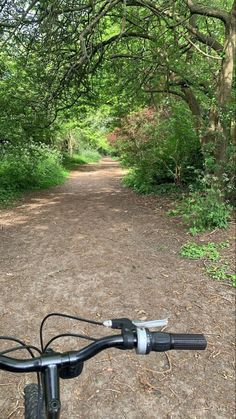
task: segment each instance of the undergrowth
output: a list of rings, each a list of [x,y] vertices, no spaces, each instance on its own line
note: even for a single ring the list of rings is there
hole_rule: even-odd
[[[68,175],[68,171],[73,169],[79,165],[82,164],[98,161],[100,157],[99,152],[92,150],[85,150],[80,155],[76,154],[71,157],[65,156],[63,158],[59,151],[47,145],[39,143],[32,143],[25,145],[15,145],[17,146],[5,145],[0,151],[0,206],[8,206],[25,191],[43,189],[62,183]]]
[[[1,149],[0,170],[0,205],[8,205],[24,191],[36,189],[42,189],[62,183],[68,173],[62,165],[60,152],[44,144],[35,144],[31,143],[26,145],[9,146]]]
[[[192,192],[176,205],[176,209],[169,211],[167,215],[174,216],[181,215],[184,222],[188,227],[189,231],[192,235],[208,230],[212,230],[216,228],[227,228],[229,220],[231,215],[232,209],[228,203],[224,201],[223,196],[220,190],[214,187],[203,190],[199,190]]]
[[[128,174],[124,176],[123,180],[123,184],[128,187],[132,189],[139,194],[154,195],[165,195],[177,198],[176,197],[183,192],[183,188],[178,186],[173,183],[159,183],[161,184],[154,183],[152,179],[146,178],[144,181],[142,174],[137,170],[131,169]]]
[[[189,242],[185,244],[181,247],[180,254],[183,257],[193,259],[204,259],[205,272],[212,278],[218,280],[228,280],[234,288],[236,286],[236,275],[230,272],[230,268],[228,262],[222,259],[220,251],[222,249],[228,248],[230,245],[228,241],[225,242],[217,243],[210,242],[206,244],[198,244],[194,242]]]
[[[181,251],[180,252],[181,256],[192,259],[200,259],[204,258],[212,260],[218,260],[220,256],[220,253],[218,252],[216,244],[211,242],[207,244],[200,244],[200,245],[194,242],[188,242],[181,247]]]

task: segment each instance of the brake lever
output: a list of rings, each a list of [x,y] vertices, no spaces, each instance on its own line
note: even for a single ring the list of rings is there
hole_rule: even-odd
[[[153,320],[147,321],[145,321],[137,320],[131,322],[137,327],[152,328],[162,327],[167,326],[168,322],[168,321],[167,317],[166,319]]]
[[[144,321],[138,320],[130,321],[135,327],[142,328],[140,327],[148,328],[152,328],[163,327],[167,325],[168,324],[168,320],[167,318],[165,319],[154,320]],[[115,320],[107,320],[103,322],[103,325],[106,327],[117,328],[121,328],[120,325],[124,319],[119,319],[119,323],[119,325],[117,321],[118,319],[113,319]]]

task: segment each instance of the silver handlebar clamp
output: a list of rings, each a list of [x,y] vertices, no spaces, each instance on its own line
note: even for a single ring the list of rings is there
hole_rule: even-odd
[[[136,353],[140,355],[146,355],[148,352],[148,337],[146,329],[144,328],[137,327],[137,342]]]
[[[123,319],[119,319],[107,320],[103,322],[104,327],[109,327],[117,329],[122,329],[125,342],[127,348],[132,348],[133,340],[132,335],[135,330],[137,336],[137,340],[136,353],[140,355],[145,355],[149,353],[151,349],[150,335],[149,328],[165,327],[168,323],[168,319],[154,320],[144,321],[140,320],[136,320],[132,321],[126,318],[121,318]],[[131,332],[131,337],[129,336]]]

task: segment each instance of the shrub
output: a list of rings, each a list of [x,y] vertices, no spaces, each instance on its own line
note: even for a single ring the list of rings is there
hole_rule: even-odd
[[[5,203],[9,202],[21,192],[25,190],[45,188],[62,182],[66,175],[66,172],[61,163],[61,154],[57,151],[44,144],[37,144],[32,143],[25,145],[18,145],[14,146],[6,145],[1,149],[0,170],[0,202]]]
[[[227,228],[231,212],[231,208],[228,203],[224,201],[223,196],[220,190],[216,188],[212,187],[203,191],[196,191],[191,193],[181,202],[177,208],[177,212],[183,216],[183,220],[189,227],[192,234],[216,228]]]
[[[139,171],[139,169],[131,169],[127,175],[123,179],[123,184],[131,188],[137,192],[137,193],[144,194],[167,195],[172,196],[176,198],[177,194],[182,191],[182,187],[179,186],[173,183],[154,184],[151,176],[147,176],[144,178],[142,171]]]
[[[129,173],[124,177],[123,181],[124,185],[129,187],[136,191],[137,192],[143,194],[149,194],[153,193],[153,185],[152,178],[147,176],[144,177],[142,172],[138,169],[131,169]]]
[[[132,168],[132,171],[125,180],[126,184],[143,193],[155,192],[155,186],[162,184],[170,184],[183,185],[192,182],[196,175],[196,168],[202,168],[202,159],[199,142],[194,131],[191,113],[181,104],[179,103],[170,109],[166,108],[161,111],[157,112],[152,109],[144,109],[140,112],[129,115],[124,121],[120,129],[116,129],[109,135],[109,139],[112,145],[116,146],[121,156],[122,162],[128,167]]]

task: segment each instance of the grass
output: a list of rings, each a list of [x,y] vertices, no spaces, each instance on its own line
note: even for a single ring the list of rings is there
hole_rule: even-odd
[[[19,144],[14,146],[10,145],[6,149],[1,149],[0,166],[0,204],[4,206],[8,206],[25,191],[47,188],[63,182],[67,174],[66,170],[61,163],[61,156],[58,151],[44,144],[36,144],[31,143],[27,144]]]
[[[86,150],[80,154],[74,154],[70,157],[69,155],[64,155],[63,158],[62,163],[66,170],[72,170],[76,169],[76,167],[80,165],[85,164],[96,162],[100,160],[101,156],[97,151],[90,150]]]
[[[0,186],[0,208],[9,206],[13,201],[20,197],[21,194],[19,190],[15,189],[12,187],[4,187]]]
[[[43,182],[35,182],[35,184],[27,184],[20,186],[14,183],[11,183],[7,186],[0,186],[0,207],[7,207],[11,205],[16,200],[22,196],[24,192],[29,192],[29,191],[45,189],[55,186],[59,184],[62,184],[68,175],[68,172],[61,166],[60,170],[54,178],[52,177],[45,178]]]

